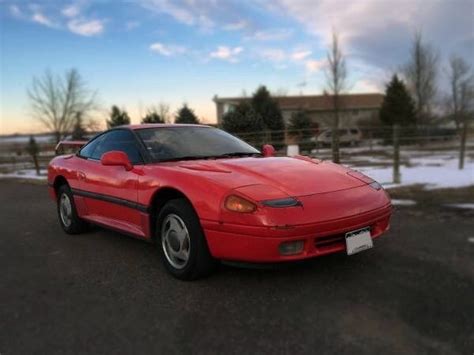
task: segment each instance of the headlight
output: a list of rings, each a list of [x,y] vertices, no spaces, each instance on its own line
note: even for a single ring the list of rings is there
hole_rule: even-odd
[[[236,212],[245,213],[250,213],[255,211],[257,206],[253,203],[241,197],[235,195],[231,195],[226,198],[225,202],[225,206],[228,210]]]
[[[375,181],[371,178],[358,171],[350,169],[347,173],[350,176],[358,180],[368,184],[370,184]]]
[[[269,207],[278,208],[283,208],[287,207],[300,206],[301,202],[293,198],[282,198],[284,199],[267,200],[262,202],[262,204]]]
[[[373,181],[373,182],[369,184],[369,186],[376,190],[381,190],[383,188],[382,185],[375,181]]]

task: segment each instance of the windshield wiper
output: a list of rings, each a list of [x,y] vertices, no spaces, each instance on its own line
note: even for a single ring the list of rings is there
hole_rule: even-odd
[[[178,157],[168,158],[164,159],[160,159],[157,161],[162,162],[168,162],[184,160],[194,160],[207,159],[212,157],[206,156],[180,156]]]
[[[239,157],[250,156],[261,155],[260,153],[256,152],[255,153],[251,152],[229,152],[231,153],[226,153],[217,155],[213,155],[193,156],[182,156],[170,158],[162,159],[159,160],[159,162],[167,162],[185,160],[190,160],[211,159],[218,159],[234,157]]]
[[[238,157],[255,156],[260,156],[261,154],[262,153],[254,152],[230,152],[228,153],[224,153],[220,155],[215,156],[214,158],[221,158],[234,157]]]

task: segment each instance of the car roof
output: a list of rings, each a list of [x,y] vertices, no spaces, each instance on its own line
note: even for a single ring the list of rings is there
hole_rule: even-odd
[[[141,129],[154,128],[175,127],[211,127],[207,125],[195,124],[133,124],[129,125],[124,125],[119,127],[126,128],[133,130]]]

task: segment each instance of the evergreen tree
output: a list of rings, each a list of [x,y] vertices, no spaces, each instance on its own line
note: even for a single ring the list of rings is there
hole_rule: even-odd
[[[183,104],[183,105],[178,111],[175,118],[175,123],[195,124],[199,124],[199,121],[193,110],[189,108],[186,104]]]
[[[38,176],[40,175],[40,171],[38,159],[39,148],[35,139],[33,136],[30,136],[28,145],[26,149],[29,155],[32,157],[36,172]]]
[[[302,150],[311,150],[314,145],[310,140],[313,135],[312,128],[313,125],[311,120],[304,110],[300,110],[293,113],[289,122],[288,129],[289,135],[296,138],[299,145]]]
[[[251,101],[252,106],[258,115],[259,114],[263,121],[266,130],[273,131],[270,136],[272,145],[273,143],[277,149],[283,146],[285,124],[283,118],[280,108],[276,100],[272,98],[268,89],[264,86],[260,86],[253,95]]]
[[[239,135],[250,144],[257,146],[262,143],[262,132],[264,129],[264,124],[262,118],[252,107],[249,102],[241,102],[239,105],[225,114],[222,119],[222,128],[227,131]]]
[[[152,110],[153,111],[148,111],[146,115],[142,120],[141,123],[145,124],[160,123],[165,123],[165,122],[156,111]]]
[[[414,133],[416,122],[416,115],[415,104],[404,83],[399,79],[397,75],[394,75],[391,80],[387,85],[384,100],[380,112],[380,118],[384,125],[391,126],[397,124],[402,127],[401,136],[408,137]],[[391,140],[391,130],[387,130],[385,135],[388,140]]]
[[[125,110],[121,111],[118,107],[114,105],[111,109],[110,118],[111,119],[107,120],[107,124],[108,128],[116,127],[117,126],[126,125],[130,124],[130,119],[126,111]]]
[[[398,124],[402,126],[408,126],[415,125],[416,121],[415,110],[415,104],[404,83],[399,79],[397,75],[394,75],[388,85],[387,84],[384,100],[380,112],[380,120],[386,125]]]

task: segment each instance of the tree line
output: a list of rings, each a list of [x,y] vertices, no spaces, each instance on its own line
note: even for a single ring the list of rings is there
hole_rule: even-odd
[[[441,94],[438,89],[439,73],[439,56],[436,50],[423,39],[421,32],[417,32],[413,39],[407,62],[396,71],[386,86],[384,99],[379,116],[382,123],[389,126],[399,125],[405,128],[405,132],[416,131],[418,127],[434,123],[439,116],[440,106],[444,108],[444,115],[453,121],[461,136],[460,168],[464,163],[464,154],[469,121],[473,119],[474,101],[474,77],[471,66],[461,56],[452,55],[444,72],[449,82],[448,91]],[[56,142],[72,132],[73,138],[81,138],[87,130],[92,131],[100,125],[90,117],[99,108],[96,92],[90,90],[76,69],[71,69],[63,76],[55,75],[48,71],[41,78],[34,78],[28,93],[33,116],[55,135]],[[313,124],[307,112],[302,109],[295,111],[286,125],[277,101],[263,84],[252,95],[224,114],[222,124],[224,129],[236,134],[255,133],[255,144],[267,140],[279,148],[283,146],[286,131],[289,135],[305,142],[312,134],[311,129]],[[341,47],[338,33],[334,32],[328,49],[325,68],[325,92],[331,100],[333,116],[332,123],[332,153],[334,162],[339,162],[339,141],[340,113],[344,108],[340,96],[349,91],[348,72],[345,54]],[[149,108],[140,122],[144,123],[170,123],[173,119],[167,104],[162,103],[157,106]],[[130,118],[127,112],[115,105],[111,108],[106,124],[110,127],[130,123]],[[199,119],[191,108],[184,103],[174,116],[174,123],[199,123]]]
[[[58,142],[71,134],[73,139],[81,139],[89,131],[96,131],[100,129],[100,123],[91,116],[100,109],[96,92],[91,90],[76,69],[70,69],[63,76],[55,74],[48,70],[40,77],[34,77],[31,86],[27,91],[32,116],[40,122],[46,129],[54,134],[55,141]],[[145,115],[141,120],[142,123],[169,123],[173,120],[169,105],[161,102],[158,106],[154,106],[148,109]],[[126,124],[130,124],[130,118],[127,112],[116,105],[112,105],[106,124],[108,128]],[[184,103],[178,110],[174,116],[174,123],[200,123],[194,111]]]
[[[141,120],[141,124],[158,124],[171,123],[172,120],[168,104],[160,103],[157,108],[155,107],[148,109],[146,115]],[[106,122],[108,128],[111,128],[123,125],[127,125],[131,123],[128,113],[124,110],[115,105],[113,105],[110,112],[109,117]],[[189,108],[187,104],[183,104],[181,108],[179,108],[174,117],[174,123],[181,124],[199,124],[200,122],[193,109]]]

